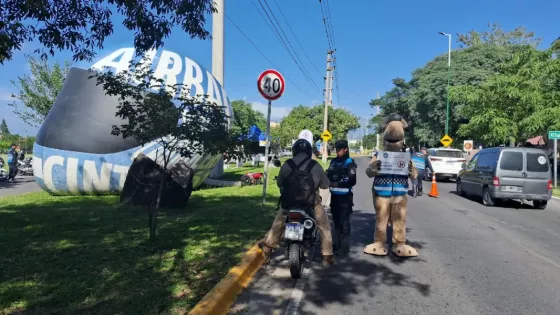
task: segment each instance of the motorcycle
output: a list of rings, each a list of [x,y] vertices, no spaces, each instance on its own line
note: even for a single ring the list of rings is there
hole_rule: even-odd
[[[34,174],[33,172],[32,157],[28,157],[23,160],[18,160],[18,165],[17,167],[18,171],[18,175],[22,175],[31,176]]]
[[[0,159],[0,182],[3,181],[4,181],[8,178],[9,172],[3,168],[4,164],[4,161],[1,157]]]
[[[289,210],[286,219],[283,238],[285,247],[287,247],[287,252],[291,274],[292,278],[297,279],[301,277],[303,272],[303,264],[317,238],[317,224],[312,214],[314,209],[309,209],[293,209]]]
[[[283,238],[281,242],[281,246],[287,248],[287,255],[289,262],[291,278],[295,279],[300,279],[303,273],[303,265],[305,260],[309,253],[312,246],[316,243],[318,231],[317,224],[314,217],[314,209],[310,208],[305,209],[292,209],[288,210],[284,227],[284,231]],[[274,179],[275,181],[279,178],[275,175]],[[280,200],[277,206],[280,207]]]

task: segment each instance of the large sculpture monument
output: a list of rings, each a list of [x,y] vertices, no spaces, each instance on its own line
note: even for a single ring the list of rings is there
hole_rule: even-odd
[[[137,154],[142,153],[155,160],[159,145],[154,142],[142,145],[132,138],[125,139],[111,134],[112,126],[123,124],[121,118],[115,116],[119,97],[106,95],[101,85],[97,86],[96,80],[88,69],[71,68],[66,78],[64,85],[37,135],[33,153],[33,165],[35,178],[40,187],[54,195],[117,194],[122,190],[128,170]],[[180,82],[190,88],[191,96],[208,95],[208,101],[227,106],[228,115],[233,117],[231,105],[223,88],[210,72],[188,57],[166,50],[147,52],[155,77],[164,79],[169,86]],[[175,153],[171,159],[172,163],[182,159],[195,170],[193,185],[196,188],[207,178],[219,159],[219,156],[197,155],[185,160]],[[117,72],[128,70],[130,61],[134,58],[134,48],[121,48],[100,59],[91,68],[98,70],[106,69]]]

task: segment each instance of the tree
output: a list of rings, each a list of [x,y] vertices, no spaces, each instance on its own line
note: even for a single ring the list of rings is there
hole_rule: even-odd
[[[280,130],[282,143],[288,143],[293,139],[297,138],[300,131],[304,129],[308,129],[313,133],[315,140],[319,140],[320,136],[323,132],[323,127],[324,105],[318,105],[311,107],[300,105],[291,110],[288,116],[284,117],[280,123]],[[333,136],[333,141],[340,139],[345,139],[349,131],[360,127],[358,118],[354,115],[346,110],[341,108],[329,108],[328,115],[328,129]]]
[[[0,135],[4,136],[9,135],[10,135],[10,132],[7,124],[5,120],[6,119],[2,119],[0,126]]]
[[[411,83],[413,90],[411,94],[411,101],[415,108],[413,118],[414,134],[418,141],[432,145],[436,145],[444,134],[445,129],[447,93],[447,55],[440,55],[424,67],[413,72]],[[500,71],[499,65],[510,59],[513,54],[520,46],[505,47],[496,45],[484,44],[452,52],[451,86],[460,85],[468,85],[477,86],[481,84],[492,75]],[[459,127],[467,117],[461,115],[461,105],[450,101],[449,134],[455,138],[455,142],[460,141],[455,136]]]
[[[369,125],[374,126],[377,132],[381,132],[382,128],[381,127],[384,117],[388,116],[393,113],[401,114],[405,120],[409,123],[409,131],[406,135],[410,142],[413,135],[414,127],[412,123],[417,116],[414,110],[414,105],[411,100],[410,93],[412,91],[412,87],[411,83],[402,78],[396,78],[392,80],[394,87],[388,92],[380,98],[371,100],[370,107],[379,106],[381,110],[381,112],[370,120]]]
[[[45,58],[54,55],[56,49],[60,50],[67,49],[73,52],[73,61],[92,60],[95,55],[95,49],[103,48],[104,40],[113,33],[114,25],[112,19],[113,13],[117,12],[124,17],[122,25],[134,33],[134,44],[137,54],[141,55],[151,48],[159,49],[173,29],[179,27],[193,38],[206,39],[210,37],[210,33],[204,28],[207,13],[214,12],[215,8],[212,0],[199,0],[183,1],[161,0],[132,1],[116,0],[68,1],[33,1],[5,0],[0,7],[0,27],[1,31],[0,36],[0,63],[11,59],[16,51],[20,50],[25,42],[38,41],[43,47],[34,51]]]
[[[370,149],[372,149],[376,147],[377,138],[377,134],[369,134],[362,137],[362,142],[364,147]]]
[[[379,105],[381,109],[381,114],[373,118],[370,124],[377,125],[388,115],[394,112],[401,114],[411,123],[407,134],[407,143],[420,143],[428,145],[437,145],[444,134],[446,116],[447,84],[448,69],[447,60],[447,54],[442,54],[426,64],[423,68],[416,69],[412,74],[412,78],[407,82],[399,78],[394,80],[394,87],[381,98],[370,102],[371,106]],[[466,48],[460,49],[452,52],[451,77],[451,86],[462,85],[479,86],[493,75],[501,71],[500,65],[510,60],[515,53],[528,46],[515,43],[536,43],[533,33],[520,32],[521,28],[508,32],[503,32],[500,27],[495,27],[489,32],[472,32],[460,38]],[[450,101],[450,116],[449,133],[454,139],[454,143],[458,143],[464,138],[472,138],[474,135],[457,134],[458,129],[470,117],[464,115],[462,109],[465,104]]]
[[[461,135],[469,135],[482,140],[487,144],[494,145],[508,143],[511,136],[519,142],[531,137],[545,134],[549,130],[555,130],[560,128],[560,60],[552,58],[552,50],[539,51],[531,47],[527,47],[522,51],[518,52],[511,60],[501,65],[501,71],[479,86],[467,85],[455,87],[451,90],[451,96],[454,102],[466,105],[461,108],[461,114],[470,118],[469,122],[461,126],[457,132]]]
[[[457,34],[458,39],[457,40],[461,48],[472,47],[483,43],[501,46],[518,46],[529,45],[536,48],[540,44],[541,40],[540,38],[536,37],[534,32],[528,32],[525,27],[518,27],[510,31],[504,31],[499,24],[495,23],[491,24],[489,22],[488,26],[491,30],[487,31],[479,32],[472,30],[465,34]]]
[[[234,126],[238,129],[240,133],[246,134],[251,126],[255,125],[264,132],[266,131],[266,118],[263,113],[253,109],[251,104],[246,102],[242,100],[236,100],[231,103],[234,115]]]
[[[164,85],[164,80],[155,78],[151,67],[142,67],[142,63],[131,62],[131,68],[116,75],[112,72],[96,73],[91,77],[96,77],[98,85],[102,85],[108,95],[120,97],[116,115],[128,123],[112,127],[112,134],[119,135],[124,138],[133,137],[142,145],[155,141],[159,144],[161,154],[157,162],[166,173],[172,157],[178,154],[182,157],[190,158],[195,154],[221,154],[228,151],[233,141],[228,131],[225,107],[207,101],[206,96],[198,97],[191,97],[188,88],[180,84],[172,85]],[[150,240],[155,238],[157,216],[160,208],[162,194],[165,187],[165,176],[161,176],[157,197],[154,203],[148,209],[150,232]],[[140,82],[135,85],[129,83],[134,81]]]
[[[559,55],[560,53],[560,36],[559,38],[552,42],[550,49],[551,51],[557,55]]]
[[[58,94],[62,88],[65,78],[70,66],[70,62],[65,62],[63,66],[57,62],[51,67],[46,60],[37,58],[30,56],[25,56],[31,68],[31,76],[25,75],[22,77],[18,77],[17,82],[13,80],[11,82],[19,91],[17,95],[12,94],[12,97],[19,100],[8,104],[14,109],[14,113],[27,124],[36,127],[40,126],[46,117],[55,101]]]

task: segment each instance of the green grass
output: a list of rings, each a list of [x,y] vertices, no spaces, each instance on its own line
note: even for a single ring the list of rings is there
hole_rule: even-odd
[[[560,189],[553,189],[553,195],[559,197],[560,197]]]
[[[174,314],[187,312],[238,262],[245,251],[265,234],[275,214],[273,209],[279,195],[278,188],[271,183],[267,205],[264,210],[260,205],[262,186],[202,189],[193,193],[189,206],[183,210],[165,210],[160,212],[156,242],[148,241],[148,223],[146,210],[142,208],[127,208],[119,204],[117,196],[95,197],[53,197],[45,193],[34,193],[0,199],[0,314],[20,311],[41,314]],[[271,175],[275,176],[278,169],[271,169]]]

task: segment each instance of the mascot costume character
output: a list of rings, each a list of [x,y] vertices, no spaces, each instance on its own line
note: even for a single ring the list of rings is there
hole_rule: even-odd
[[[399,175],[377,174],[381,167],[381,162],[375,155],[371,161],[369,167],[365,170],[369,178],[374,177],[372,192],[375,211],[376,213],[376,223],[374,237],[374,243],[367,245],[364,249],[365,253],[374,255],[383,256],[388,254],[389,247],[387,243],[387,229],[389,223],[393,226],[392,253],[400,257],[414,257],[418,255],[417,250],[411,246],[406,244],[406,223],[408,184],[409,178],[416,179],[418,175],[417,169],[410,160],[408,167],[408,175]],[[386,152],[402,152],[405,136],[405,129],[409,126],[401,115],[393,114],[388,117],[383,125],[383,147]]]

